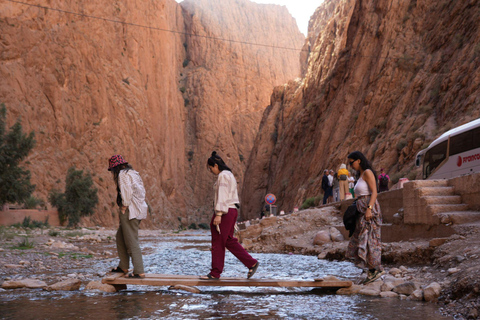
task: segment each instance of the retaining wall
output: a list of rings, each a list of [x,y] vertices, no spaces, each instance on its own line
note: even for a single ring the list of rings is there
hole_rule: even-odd
[[[54,226],[60,226],[60,222],[58,216],[58,212],[55,210],[39,210],[19,209],[21,210],[16,210],[0,211],[0,225],[9,226],[18,223],[22,223],[25,217],[30,217],[30,219],[44,223],[48,216],[48,221],[49,225]]]
[[[480,211],[480,173],[472,174],[465,176],[450,179],[448,182],[448,186],[453,186],[455,189],[455,194],[460,195],[463,203],[468,204],[470,210]]]

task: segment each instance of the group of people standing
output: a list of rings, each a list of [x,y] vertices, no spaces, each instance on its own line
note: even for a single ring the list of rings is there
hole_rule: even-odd
[[[345,164],[341,164],[340,169],[336,172],[326,169],[323,174],[321,187],[324,193],[323,204],[326,204],[334,202],[340,201],[354,197],[354,191],[355,179],[352,173],[348,171]]]
[[[356,196],[356,206],[358,214],[356,221],[356,227],[348,246],[347,257],[353,259],[356,265],[362,268],[366,268],[367,276],[363,282],[364,284],[372,282],[381,277],[384,273],[381,263],[381,231],[382,217],[380,207],[377,198],[378,178],[370,163],[361,152],[355,151],[348,155],[348,163],[352,169],[356,171],[358,179],[353,188],[354,178],[343,163],[336,174],[331,170],[325,170],[322,179],[322,188],[325,194],[324,203],[333,196],[334,180],[338,181],[341,201],[349,194]],[[214,186],[214,209],[210,224],[212,249],[211,254],[211,268],[208,274],[199,278],[203,280],[219,279],[223,271],[226,249],[241,261],[248,270],[246,278],[251,278],[255,273],[259,265],[259,261],[255,259],[247,252],[233,235],[240,205],[237,188],[237,182],[231,170],[217,153],[213,151],[207,162],[207,169],[218,178]],[[145,201],[145,191],[141,177],[124,159],[120,154],[110,157],[108,170],[112,172],[117,192],[117,203],[119,207],[120,223],[116,236],[116,241],[119,258],[119,265],[111,272],[120,272],[131,278],[145,278],[142,256],[138,240],[138,231],[141,220],[146,218],[148,206]],[[133,273],[128,273],[130,258],[134,268]]]

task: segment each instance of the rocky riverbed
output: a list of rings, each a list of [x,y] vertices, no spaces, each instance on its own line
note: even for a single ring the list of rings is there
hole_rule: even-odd
[[[108,266],[115,267],[118,262],[114,243],[116,230],[97,228],[69,230],[64,228],[36,229],[5,227],[1,227],[0,232],[0,283],[0,291],[21,288],[42,288],[49,291],[56,290],[71,291],[78,290],[84,285],[84,290],[98,290],[106,292],[115,292],[113,286],[101,284],[101,278],[105,276],[109,270]],[[140,230],[140,237],[162,236],[169,234],[165,231]],[[90,267],[93,263],[101,261],[108,265],[106,269],[93,273]],[[144,253],[150,252],[151,248],[143,248]]]
[[[480,308],[480,285],[479,281],[480,267],[480,241],[478,228],[472,227],[446,239],[420,240],[383,244],[383,257],[386,274],[379,281],[366,285],[359,284],[365,275],[359,277],[353,287],[339,290],[337,294],[359,294],[394,299],[421,300],[439,304],[446,315],[454,316],[459,319],[477,319]],[[115,247],[115,230],[101,228],[70,230],[59,228],[26,230],[17,228],[2,227],[0,231],[0,294],[9,290],[29,290],[28,288],[42,288],[49,291],[56,290],[82,291],[97,290],[109,292],[114,291],[113,287],[101,284],[101,278],[105,276],[110,267],[115,267],[117,262]],[[245,245],[251,252],[296,253],[315,255],[320,259],[343,260],[347,243],[339,234],[327,226],[338,223],[339,214],[335,208],[307,210],[292,215],[268,218],[240,232],[239,235]],[[176,233],[157,230],[140,230],[140,238],[158,238],[175,236]],[[105,269],[92,271],[91,265],[101,262]],[[153,248],[143,247],[144,253],[149,253]],[[324,242],[326,233],[331,240]]]
[[[382,259],[386,272],[382,279],[367,285],[360,285],[362,278],[357,279],[357,284],[351,288],[338,290],[337,294],[362,294],[390,298],[417,300],[440,304],[445,314],[452,315],[460,319],[478,319],[480,310],[480,226],[475,224],[456,228],[457,233],[445,238],[425,239],[406,239],[406,241],[382,243]],[[342,212],[336,206],[328,206],[320,208],[309,209],[288,215],[271,217],[247,222],[238,235],[247,249],[252,252],[298,253],[316,256],[320,259],[337,260],[345,260],[345,254],[348,243],[348,237],[341,233],[337,227],[342,226]]]

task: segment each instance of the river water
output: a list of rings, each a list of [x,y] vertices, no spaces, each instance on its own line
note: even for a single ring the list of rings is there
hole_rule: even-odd
[[[423,320],[452,319],[447,317],[443,317],[435,304],[356,295],[351,296],[337,295],[321,289],[300,288],[230,287],[199,287],[203,291],[198,294],[177,290],[170,290],[166,287],[129,286],[127,290],[116,293],[68,292],[48,292],[40,290],[10,290],[0,294],[0,319],[210,319],[393,319]],[[156,239],[152,238],[143,238],[141,243],[144,254],[146,273],[196,275],[203,275],[209,273],[210,259],[209,245],[210,239],[209,233],[198,232],[194,234],[169,236]],[[343,280],[357,280],[361,271],[348,262],[332,262],[320,260],[313,256],[278,254],[251,254],[261,262],[255,278],[280,278],[310,280],[332,274]],[[225,270],[222,276],[229,277],[246,276],[247,270],[233,255],[227,253]],[[116,266],[116,261],[97,261],[84,268],[67,271],[91,274]]]

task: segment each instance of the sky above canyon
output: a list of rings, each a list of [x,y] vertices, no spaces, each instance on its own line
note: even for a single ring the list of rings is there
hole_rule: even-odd
[[[256,3],[265,4],[275,4],[277,5],[286,6],[291,15],[295,18],[300,31],[306,36],[308,32],[308,25],[310,17],[312,16],[316,9],[324,0],[249,0]],[[180,3],[184,0],[175,0]]]
[[[308,32],[308,25],[310,18],[313,14],[318,6],[324,1],[322,0],[250,0],[253,2],[265,4],[275,4],[279,5],[286,6],[291,15],[296,19],[298,27],[302,33],[306,36]]]

